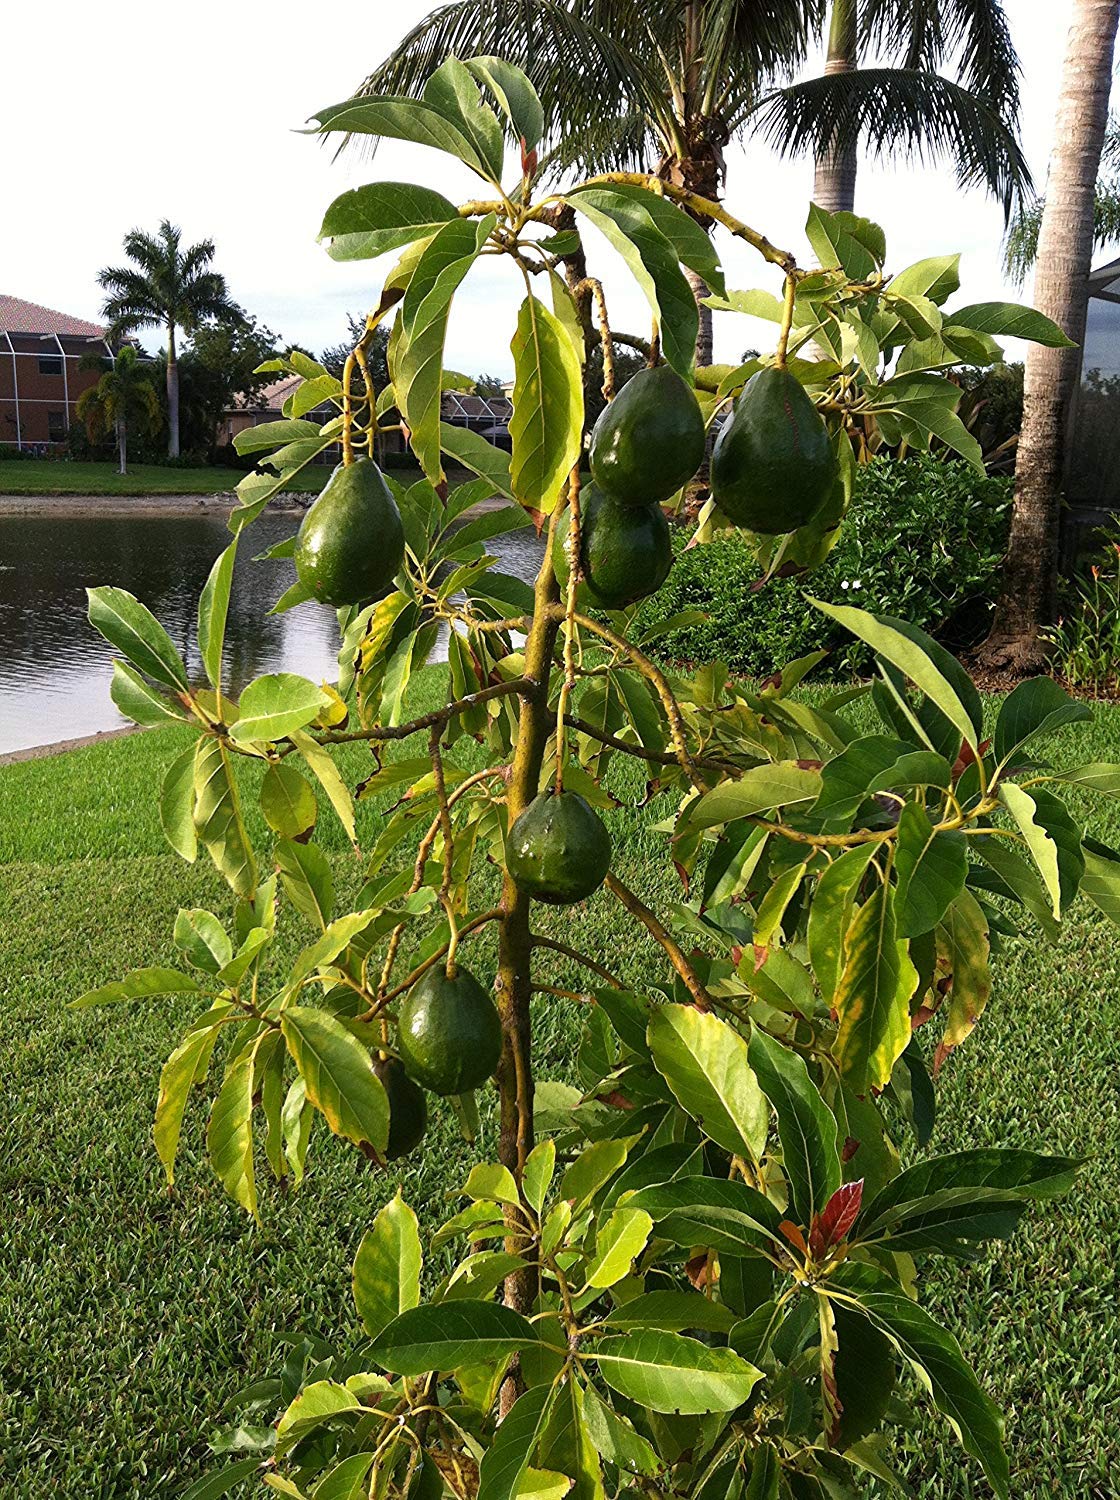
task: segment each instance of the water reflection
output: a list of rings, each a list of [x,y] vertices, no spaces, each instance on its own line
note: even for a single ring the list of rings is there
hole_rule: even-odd
[[[230,540],[222,515],[0,516],[0,753],[116,728],[125,723],[110,700],[111,652],[86,621],[85,588],[109,582],[131,591],[157,615],[184,654],[192,677],[202,677],[196,638],[196,601],[215,557]],[[264,671],[289,670],[317,679],[336,676],[337,626],[333,611],[311,603],[277,617],[266,612],[293,579],[291,562],[253,562],[251,558],[295,531],[297,517],[266,514],[249,530],[238,558],[226,637],[225,674],[233,692]],[[506,570],[531,579],[539,561],[540,545],[531,529],[489,543]],[[441,660],[442,640],[433,656]]]

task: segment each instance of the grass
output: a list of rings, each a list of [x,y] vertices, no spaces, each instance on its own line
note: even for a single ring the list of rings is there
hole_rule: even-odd
[[[135,463],[123,477],[117,473],[115,464],[38,459],[0,460],[0,495],[83,495],[132,496],[166,494],[215,494],[232,491],[245,475],[243,470],[219,467],[188,468]],[[325,464],[310,467],[293,478],[291,489],[312,493],[320,490],[331,470]]]
[[[171,959],[170,924],[177,905],[227,907],[224,890],[206,862],[187,867],[163,844],[153,800],[160,773],[180,742],[176,731],[155,731],[0,770],[0,927],[0,1057],[5,1058],[0,1108],[0,1487],[4,1500],[126,1500],[171,1497],[212,1463],[203,1438],[236,1390],[275,1364],[274,1331],[301,1329],[345,1342],[358,1334],[348,1289],[348,1269],[361,1234],[398,1183],[429,1224],[474,1155],[460,1143],[447,1112],[437,1108],[425,1149],[393,1173],[370,1173],[350,1149],[318,1131],[304,1188],[287,1202],[265,1190],[262,1229],[255,1229],[220,1191],[202,1157],[202,1101],[189,1113],[175,1194],[166,1193],[149,1136],[158,1067],[197,1007],[173,1000],[104,1011],[67,1012],[67,999],[138,964]],[[934,1150],[1001,1143],[1072,1152],[1089,1161],[1070,1199],[1034,1212],[1013,1244],[969,1267],[929,1265],[923,1294],[953,1329],[1007,1415],[1016,1495],[1106,1498],[1117,1494],[1112,1477],[1120,1399],[1116,1314],[1120,948],[1113,932],[1080,904],[1053,950],[1032,934],[1004,945],[991,1004],[975,1036],[942,1074]],[[901,1441],[902,1462],[921,1500],[980,1500],[990,1492],[933,1413]],[[619,872],[656,904],[680,895],[651,825],[665,808],[612,814]],[[654,957],[648,943],[620,930],[615,909],[601,893],[578,914],[580,945],[638,982]],[[536,1042],[540,1076],[561,1077],[572,1067],[577,1022],[563,1001],[540,1001]],[[1054,757],[1120,759],[1120,709],[1100,708],[1095,725],[1070,731]],[[339,830],[321,830],[345,897],[360,877]],[[1090,803],[1099,837],[1120,840],[1120,809]],[[485,974],[494,950],[472,939],[470,966]],[[437,670],[424,675],[418,698],[433,699],[443,683]],[[385,803],[359,808],[368,840]],[[359,775],[369,755],[350,749],[346,770]],[[493,1120],[487,1116],[479,1151],[493,1154]],[[576,977],[559,961],[551,974],[561,986]],[[546,912],[558,935],[572,918]]]

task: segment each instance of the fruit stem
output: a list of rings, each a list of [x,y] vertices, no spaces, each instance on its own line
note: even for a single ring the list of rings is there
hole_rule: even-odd
[[[603,362],[603,381],[601,389],[603,397],[608,403],[614,398],[616,376],[614,350],[614,336],[609,323],[608,310],[604,290],[600,281],[588,276],[576,289],[577,298],[585,289],[589,290],[595,302],[597,311]]]
[[[797,280],[793,272],[787,272],[784,289],[783,311],[776,350],[776,366],[780,369],[786,369],[788,345],[793,324],[797,284]]]
[[[353,371],[356,361],[356,354],[352,351],[346,358],[343,373],[342,451],[342,459],[344,466],[351,466],[354,460],[352,431],[353,419],[351,385]]]
[[[568,707],[575,680],[575,626],[576,604],[581,568],[581,508],[580,503],[581,479],[578,460],[570,474],[568,501],[570,520],[567,542],[569,573],[566,592],[564,622],[564,674],[558,698],[556,740],[555,790],[557,794],[563,792],[563,780],[566,751],[566,723]]]
[[[369,415],[366,436],[368,457],[373,461],[376,451],[376,440],[378,429],[376,403],[376,392],[370,369],[363,336],[354,349],[354,355],[363,379]]]
[[[652,911],[612,873],[607,873],[605,884],[630,914],[643,924],[664,950],[699,1010],[708,1011],[712,1009],[712,1002],[696,972],[681,949]]]
[[[445,971],[447,979],[455,979],[457,971],[457,951],[459,940],[458,924],[451,895],[454,855],[453,830],[451,820],[441,752],[443,724],[432,727],[429,739],[429,748],[433,773],[433,780],[439,806],[439,824],[443,838],[443,872],[439,896],[448,920],[450,935],[447,951]]]

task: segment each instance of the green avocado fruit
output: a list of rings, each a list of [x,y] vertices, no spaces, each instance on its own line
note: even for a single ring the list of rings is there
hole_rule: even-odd
[[[660,505],[638,507],[622,505],[592,485],[583,490],[580,501],[582,582],[585,586],[587,603],[607,609],[619,609],[657,592],[666,579],[673,562],[670,528]],[[554,554],[554,567],[562,589],[568,585],[568,541],[572,514],[567,510],[558,528]]]
[[[395,1160],[410,1153],[419,1143],[425,1133],[427,1122],[427,1107],[424,1093],[410,1077],[401,1061],[392,1055],[382,1053],[374,1061],[374,1071],[386,1092],[389,1105],[389,1130],[386,1160]]]
[[[297,536],[294,558],[298,578],[314,598],[332,606],[364,605],[387,594],[404,559],[404,532],[397,504],[377,465],[366,456],[347,466],[338,466],[304,517]]]
[[[461,967],[450,979],[441,963],[427,971],[409,991],[402,1004],[398,1020],[398,1053],[410,1078],[431,1092],[441,1096],[462,1095],[482,1086],[496,1071],[502,1047],[501,1023],[493,999],[471,973]]]
[[[512,824],[506,839],[506,863],[508,873],[518,888],[538,901],[555,905],[568,905],[584,900],[601,886],[609,870],[612,850],[610,837],[601,819],[582,796],[573,792],[549,790],[538,795]]]
[[[711,466],[711,492],[721,511],[732,521],[759,534],[780,534],[794,531],[808,523],[829,498],[836,476],[836,463],[825,422],[798,381],[785,369],[769,367],[756,373],[747,383],[714,448]]]
[[[660,366],[638,372],[606,407],[593,428],[590,446],[590,465],[593,478],[603,491],[620,503],[633,506],[655,505],[670,498],[696,473],[704,459],[706,440],[704,420],[694,393],[671,367]]]

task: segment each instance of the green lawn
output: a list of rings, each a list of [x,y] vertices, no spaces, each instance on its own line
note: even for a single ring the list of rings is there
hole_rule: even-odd
[[[185,468],[146,464],[130,465],[127,476],[118,475],[115,464],[40,459],[0,460],[0,495],[43,495],[66,494],[118,496],[166,494],[213,494],[232,491],[244,476],[244,471],[221,467]],[[328,465],[313,465],[293,478],[291,489],[314,493],[320,489],[331,471]]]
[[[66,999],[137,964],[171,960],[170,923],[178,904],[225,907],[223,888],[206,862],[187,867],[164,845],[152,798],[161,771],[180,741],[173,729],[103,743],[65,756],[0,768],[0,1051],[0,1492],[6,1500],[170,1500],[210,1462],[202,1438],[232,1392],[274,1364],[274,1330],[313,1330],[344,1341],[358,1335],[348,1290],[348,1269],[362,1231],[397,1184],[430,1221],[469,1154],[440,1108],[419,1158],[383,1175],[368,1171],[353,1151],[318,1131],[304,1188],[285,1204],[266,1190],[259,1230],[222,1194],[201,1156],[202,1102],[188,1116],[175,1195],[165,1191],[149,1134],[159,1065],[195,1007],[172,999],[113,1011],[67,1012]],[[936,1151],[990,1143],[1049,1148],[1089,1158],[1079,1185],[1067,1202],[1034,1212],[1010,1248],[971,1267],[938,1267],[925,1277],[925,1291],[1007,1412],[1016,1496],[1113,1497],[1120,1394],[1116,1317],[1120,943],[1115,932],[1079,905],[1053,951],[1032,935],[1004,946],[992,1002],[975,1036],[942,1074]],[[922,1431],[903,1438],[907,1469],[921,1500],[983,1500],[990,1492],[932,1412]],[[666,808],[612,814],[619,873],[655,903],[680,896],[649,827]],[[609,897],[600,892],[578,916],[580,945],[638,982],[656,959],[643,936],[621,931]],[[562,1077],[570,1066],[576,1020],[562,1001],[541,1000],[537,1037],[540,1074]],[[1100,708],[1096,725],[1066,731],[1079,759],[1120,759],[1120,709]],[[326,837],[343,893],[357,889],[361,872],[337,828]],[[1120,806],[1113,804],[1095,822],[1102,838],[1120,840]],[[494,954],[486,939],[472,942],[470,964],[484,976]],[[416,707],[442,688],[440,673],[425,673]],[[378,826],[378,805],[359,808],[367,838]],[[561,986],[577,977],[559,960],[550,972]],[[354,748],[348,768],[359,775],[370,757]],[[541,912],[559,935],[572,918]],[[493,1152],[492,1120],[479,1149]]]

